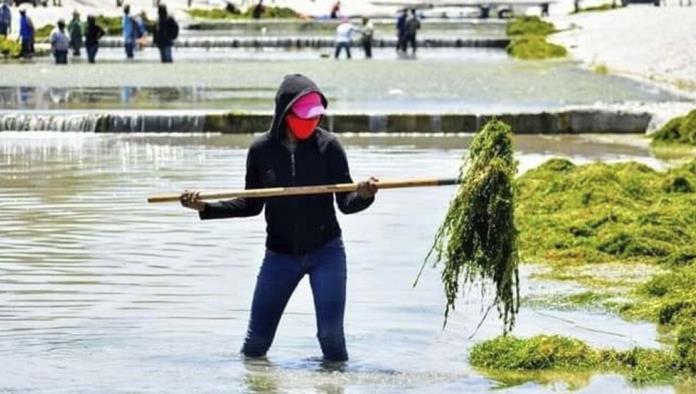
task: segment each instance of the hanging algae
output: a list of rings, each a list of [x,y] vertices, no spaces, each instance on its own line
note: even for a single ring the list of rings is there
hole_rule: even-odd
[[[444,285],[447,301],[445,313],[445,325],[450,311],[454,309],[457,296],[462,285],[491,281],[495,287],[495,297],[491,308],[495,306],[503,323],[504,333],[512,329],[519,306],[519,287],[517,233],[514,221],[514,193],[513,183],[517,165],[513,157],[510,126],[500,121],[492,120],[477,134],[471,144],[468,157],[460,172],[461,184],[455,197],[451,202],[444,221],[436,235],[434,244],[426,259],[433,255],[436,263],[445,264],[441,276]]]

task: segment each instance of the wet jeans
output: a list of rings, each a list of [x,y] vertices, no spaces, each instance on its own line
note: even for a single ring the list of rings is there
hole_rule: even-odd
[[[158,47],[160,54],[161,62],[164,63],[171,63],[173,62],[172,53],[172,46],[161,46],[159,47]]]
[[[133,59],[134,57],[135,42],[133,41],[125,41],[124,45],[127,58],[128,59]]]
[[[246,338],[242,351],[245,356],[252,357],[264,356],[273,342],[277,327],[289,298],[304,275],[308,273],[313,295],[317,327],[317,336],[325,359],[332,361],[344,361],[348,359],[343,328],[346,294],[346,281],[347,277],[345,249],[340,237],[322,246],[319,250],[303,256],[293,256],[267,251],[258,276],[252,303],[250,319]]]
[[[98,51],[99,47],[97,44],[87,44],[86,47],[87,54],[89,63],[95,63],[96,55]]]
[[[54,52],[55,64],[68,64],[67,59],[68,51],[66,50],[55,50]]]

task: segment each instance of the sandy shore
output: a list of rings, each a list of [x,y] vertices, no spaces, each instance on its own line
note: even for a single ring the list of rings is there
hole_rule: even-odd
[[[556,25],[563,28],[570,27],[567,31],[552,36],[551,40],[567,47],[573,57],[582,61],[590,67],[602,65],[607,67],[610,73],[628,76],[661,85],[696,98],[696,11],[696,7],[680,7],[671,0],[666,7],[656,7],[649,5],[633,5],[625,8],[604,12],[597,12],[574,15],[556,16],[552,18]]]

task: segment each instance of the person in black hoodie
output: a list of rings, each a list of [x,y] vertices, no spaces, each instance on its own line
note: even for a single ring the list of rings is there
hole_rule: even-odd
[[[172,52],[172,48],[179,32],[179,26],[173,17],[168,14],[166,6],[163,4],[158,5],[158,18],[153,37],[154,44],[159,48],[162,63],[173,63]]]
[[[96,18],[92,15],[87,16],[87,25],[85,35],[85,46],[87,51],[88,59],[89,63],[95,63],[95,59],[99,48],[99,40],[104,36],[105,32],[100,26],[96,24]]]
[[[292,293],[305,274],[309,275],[317,318],[317,335],[325,360],[344,361],[348,359],[343,328],[346,291],[346,257],[334,206],[334,198],[340,211],[347,215],[361,211],[372,205],[377,188],[377,179],[360,182],[357,192],[269,198],[241,198],[225,201],[206,203],[200,200],[198,191],[186,191],[181,197],[182,205],[199,211],[201,220],[258,215],[264,208],[267,225],[266,253],[259,273],[252,303],[249,325],[242,351],[246,357],[263,357],[271,345],[283,311]],[[245,189],[315,185],[352,182],[345,152],[337,137],[317,126],[328,102],[313,81],[302,75],[286,75],[277,93],[275,113],[270,130],[256,139],[251,145],[247,155]]]

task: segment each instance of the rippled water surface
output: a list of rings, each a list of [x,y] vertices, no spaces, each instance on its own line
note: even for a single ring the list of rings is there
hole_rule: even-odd
[[[199,109],[270,110],[279,83],[286,74],[302,73],[312,78],[328,96],[331,110],[370,112],[387,111],[486,112],[550,110],[571,105],[585,105],[597,103],[675,101],[681,98],[662,90],[619,77],[603,75],[579,68],[573,62],[522,62],[509,59],[503,50],[425,50],[418,60],[397,59],[393,49],[380,50],[374,61],[364,61],[359,50],[353,61],[321,59],[316,51],[218,51],[182,50],[175,53],[176,63],[163,66],[155,62],[156,51],[152,49],[138,54],[136,63],[124,63],[122,50],[102,51],[104,63],[93,65],[82,63],[71,65],[69,70],[46,63],[4,65],[0,82],[0,108],[4,110],[121,109]],[[109,63],[109,56],[119,61]]]
[[[0,386],[0,391],[81,392],[308,392],[331,393],[376,392],[483,392],[501,385],[471,369],[466,360],[469,348],[477,341],[499,334],[499,325],[491,318],[472,341],[468,339],[479,320],[481,304],[476,294],[461,300],[446,329],[442,330],[443,296],[437,270],[428,269],[417,288],[410,287],[454,190],[450,187],[380,192],[376,203],[364,213],[340,217],[349,259],[348,309],[346,325],[351,361],[338,368],[321,364],[310,294],[306,281],[298,288],[289,305],[267,362],[244,362],[238,355],[247,321],[251,294],[263,251],[264,225],[262,218],[200,222],[193,213],[175,205],[146,205],[147,194],[189,188],[215,189],[240,187],[249,136],[199,136],[2,133],[0,137]],[[392,137],[343,137],[356,179],[374,175],[384,178],[455,175],[469,137]],[[624,348],[634,346],[658,347],[654,325],[629,323],[605,314],[523,308],[515,334],[555,333],[576,336],[596,345]],[[639,137],[548,137],[526,136],[517,138],[518,157],[523,171],[556,154],[577,160],[634,159],[659,167]],[[672,392],[673,387],[632,388],[619,376],[607,375],[585,378],[580,392]],[[524,294],[566,291],[566,285],[524,279]],[[564,391],[565,383],[546,385],[529,383],[509,389],[516,392]]]

